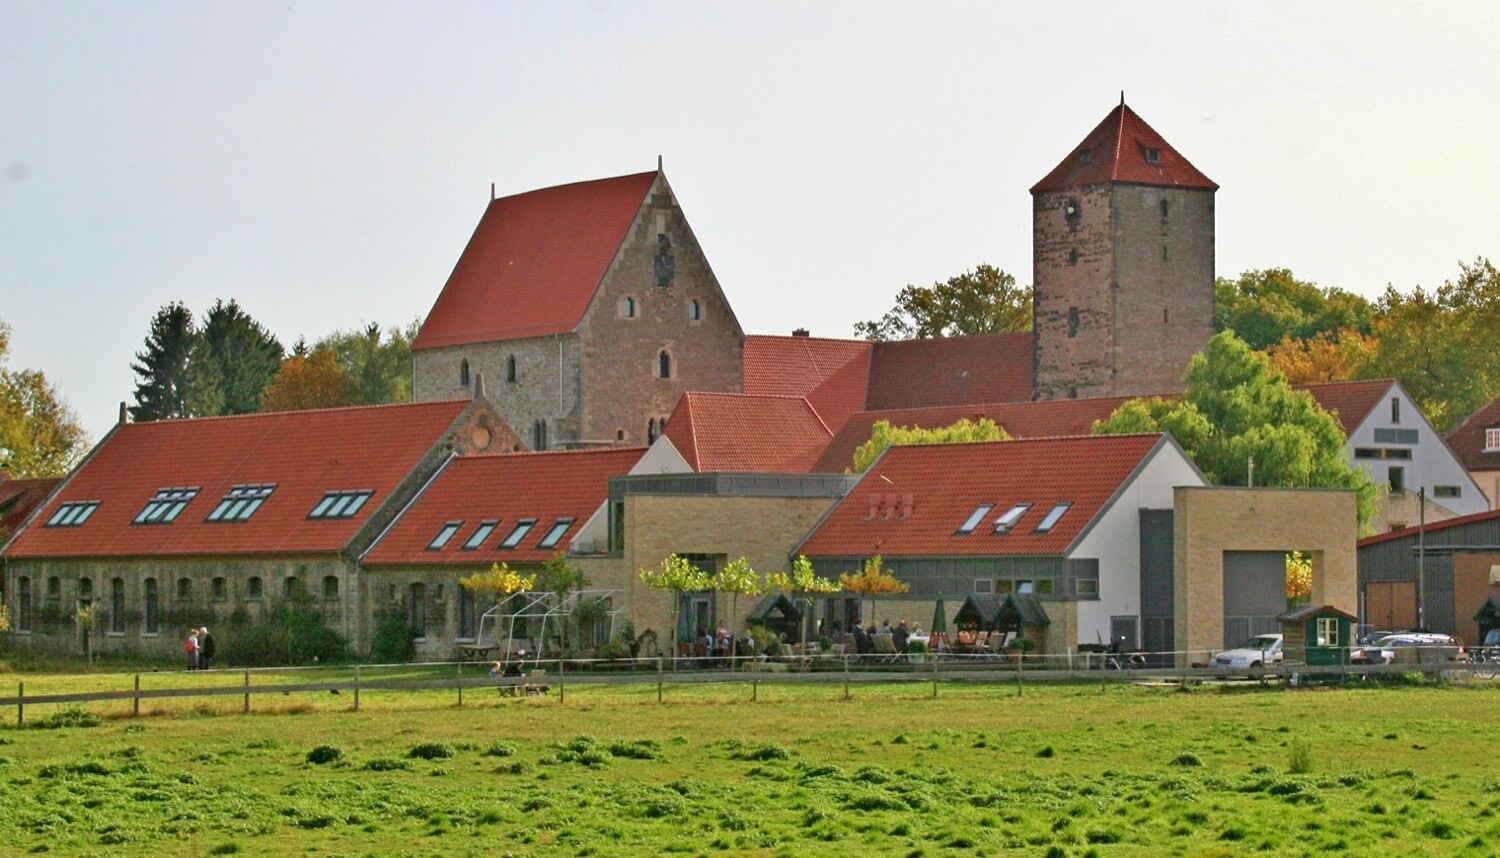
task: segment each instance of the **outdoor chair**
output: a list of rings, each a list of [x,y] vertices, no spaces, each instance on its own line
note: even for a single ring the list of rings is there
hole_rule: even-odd
[[[878,634],[871,637],[874,645],[873,659],[880,662],[895,662],[900,656],[895,647],[891,635]]]

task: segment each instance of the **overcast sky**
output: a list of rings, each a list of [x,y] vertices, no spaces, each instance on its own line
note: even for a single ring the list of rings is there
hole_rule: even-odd
[[[88,3],[0,1],[0,317],[14,329],[10,367],[44,369],[97,440],[133,393],[132,360],[158,307],[179,299],[200,315],[218,298],[234,298],[286,343],[368,323],[403,323],[426,314],[482,213],[494,182],[500,194],[652,169],[658,157],[746,332],[850,337],[853,322],[882,314],[905,283],[930,283],[987,261],[1030,283],[1029,190],[1125,95],[1131,107],[1217,183],[1217,274],[1286,266],[1305,279],[1374,296],[1387,286],[1437,285],[1478,255],[1499,256],[1500,16],[1495,3],[973,3]]]

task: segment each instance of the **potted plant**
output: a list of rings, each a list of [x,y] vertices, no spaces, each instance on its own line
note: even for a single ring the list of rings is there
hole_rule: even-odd
[[[1034,642],[1028,638],[1023,636],[1018,636],[1008,643],[1008,647],[1014,654],[1013,658],[1019,663],[1024,660],[1024,655],[1034,648]]]
[[[831,639],[826,636],[822,636],[818,639],[819,657],[823,659],[829,659],[833,657],[833,645]]]

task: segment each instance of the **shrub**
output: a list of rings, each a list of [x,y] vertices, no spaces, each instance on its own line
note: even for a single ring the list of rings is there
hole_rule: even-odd
[[[495,742],[485,752],[486,756],[507,757],[514,755],[516,749],[511,745],[499,742]]]
[[[783,747],[774,743],[768,743],[736,752],[733,756],[737,759],[757,761],[786,760],[790,758],[790,753]]]
[[[365,764],[364,768],[369,771],[379,772],[401,770],[409,770],[412,766],[407,760],[383,758],[377,758],[369,761]]]
[[[408,757],[413,759],[434,760],[446,759],[454,756],[455,750],[449,745],[442,743],[424,743],[413,747],[408,753]]]
[[[1192,753],[1183,753],[1172,760],[1172,765],[1184,767],[1197,767],[1202,765],[1201,759],[1196,755]]]
[[[323,744],[315,747],[309,751],[306,757],[307,762],[316,765],[321,765],[335,762],[341,760],[344,756],[344,752],[339,747],[328,744]]]
[[[60,709],[30,726],[36,729],[57,729],[77,727],[96,727],[102,723],[102,718],[78,706],[69,706]]]
[[[277,602],[260,623],[229,624],[222,635],[215,635],[219,645],[219,657],[226,662],[251,666],[283,666],[307,664],[317,662],[338,662],[347,658],[347,646],[342,636],[324,624],[321,613],[314,609],[311,597],[301,596]]]
[[[415,635],[405,612],[398,608],[377,611],[371,637],[370,657],[373,661],[381,663],[392,663],[410,661],[415,655]]]

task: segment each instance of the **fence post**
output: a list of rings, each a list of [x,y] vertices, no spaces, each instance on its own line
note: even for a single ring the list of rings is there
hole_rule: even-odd
[[[246,667],[243,673],[243,680],[245,690],[243,700],[243,712],[248,713],[250,710],[250,694],[249,690],[250,684],[250,669]]]
[[[843,692],[845,701],[850,699],[850,684],[849,657],[847,653],[844,656],[844,685]]]
[[[559,690],[559,705],[565,704],[566,689],[565,670],[565,663],[563,658],[559,655],[558,664]]]
[[[18,699],[17,706],[18,710],[17,717],[17,722],[18,726],[24,726],[24,681],[18,682]]]
[[[354,668],[354,686],[353,693],[354,697],[353,704],[353,708],[356,713],[360,710],[360,682],[361,678],[360,674],[361,670],[360,666],[356,664]]]
[[[929,647],[929,652],[927,656],[931,665],[932,695],[933,699],[937,699],[938,693],[937,672],[937,654],[934,648]]]
[[[463,708],[463,702],[462,666],[462,662],[456,662],[456,684],[457,688],[458,708]]]
[[[657,691],[658,693],[658,703],[663,702],[663,657],[658,655],[657,661],[658,675]]]
[[[751,696],[752,703],[758,699],[758,678],[752,678],[752,698]]]
[[[139,717],[140,713],[140,699],[139,695],[140,687],[140,675],[137,671],[134,676],[134,688],[136,695],[133,699],[133,717]]]
[[[1022,670],[1025,653],[1024,649],[1016,647],[1016,684],[1019,697],[1024,695],[1024,690],[1022,680]]]

